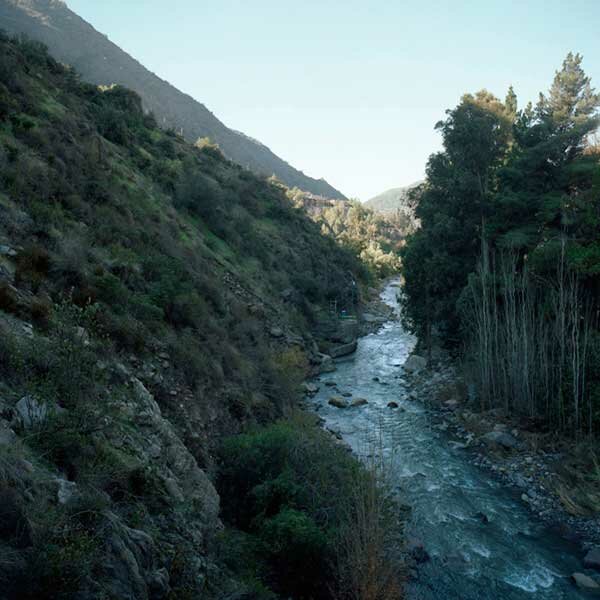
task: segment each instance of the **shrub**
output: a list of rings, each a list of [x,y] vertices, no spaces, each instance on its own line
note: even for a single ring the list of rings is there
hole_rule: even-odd
[[[47,276],[50,266],[50,257],[46,249],[38,245],[30,244],[18,254],[16,260],[15,283],[18,285],[30,285],[35,292]]]
[[[256,431],[227,439],[220,450],[217,485],[222,501],[223,519],[246,534],[244,548],[253,556],[244,562],[259,561],[256,572],[263,573],[263,581],[283,597],[326,599],[336,596],[372,600],[400,598],[396,567],[392,568],[386,551],[391,532],[402,531],[397,522],[391,522],[392,506],[379,479],[364,469],[305,416],[291,421],[284,421]],[[372,568],[374,560],[379,562],[378,568]],[[381,596],[371,594],[371,590],[381,592]],[[368,591],[367,596],[360,596],[361,591]],[[373,543],[362,544],[363,539]]]

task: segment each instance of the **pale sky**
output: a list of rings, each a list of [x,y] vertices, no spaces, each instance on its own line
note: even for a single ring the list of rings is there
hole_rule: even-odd
[[[456,105],[461,95],[484,87],[503,98],[510,83],[514,86],[522,105],[548,88],[565,55],[570,50],[584,54],[584,68],[600,89],[600,0],[456,0],[452,2],[439,0],[251,0],[67,0],[68,6],[161,77],[203,103],[228,126],[260,140],[282,158],[311,176],[323,177],[347,196],[365,200],[389,188],[406,185],[422,178],[428,155],[439,148],[439,135],[432,129],[447,109]]]

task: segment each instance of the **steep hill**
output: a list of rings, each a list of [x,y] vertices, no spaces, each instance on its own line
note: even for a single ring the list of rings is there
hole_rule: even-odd
[[[135,93],[119,86],[104,90],[81,81],[72,71],[53,60],[38,42],[12,40],[0,34],[0,591],[2,598],[34,599],[75,598],[211,598],[258,597],[227,589],[229,579],[215,561],[214,545],[220,529],[219,498],[213,483],[215,449],[223,437],[290,412],[304,377],[311,371],[332,368],[331,359],[319,354],[315,326],[327,320],[331,302],[352,312],[363,271],[354,255],[320,233],[319,226],[291,204],[283,187],[272,184],[224,158],[215,146],[196,147],[157,126]]]
[[[390,189],[364,202],[364,205],[378,213],[388,216],[392,216],[399,212],[411,212],[407,205],[408,193],[422,182],[418,182],[408,186]]]
[[[263,144],[243,134],[228,128],[203,105],[158,77],[122,50],[67,7],[61,0],[0,0],[0,27],[11,33],[23,33],[46,44],[55,58],[74,67],[88,82],[102,85],[121,84],[135,91],[141,96],[145,109],[154,113],[161,127],[182,131],[185,138],[193,143],[200,137],[207,137],[216,142],[227,157],[255,173],[269,176],[273,175],[290,187],[296,186],[312,193],[333,198],[344,198],[343,194],[321,179],[314,179],[299,171],[277,156]]]

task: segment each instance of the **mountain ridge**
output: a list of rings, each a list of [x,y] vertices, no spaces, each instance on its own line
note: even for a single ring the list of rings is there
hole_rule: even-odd
[[[363,204],[377,213],[390,216],[395,214],[399,211],[406,212],[413,212],[407,205],[408,193],[423,182],[419,181],[408,185],[395,188],[391,188],[365,201]]]
[[[24,34],[45,44],[57,59],[72,66],[86,81],[99,85],[119,84],[134,90],[141,96],[145,110],[153,113],[161,127],[181,132],[188,141],[195,142],[198,138],[207,137],[216,142],[227,157],[244,167],[264,176],[274,175],[289,187],[297,187],[318,195],[339,199],[346,199],[343,194],[323,179],[312,178],[280,158],[265,145],[247,135],[229,128],[223,123],[203,104],[152,72],[69,8],[63,0],[0,0],[0,21],[2,28],[13,34]]]

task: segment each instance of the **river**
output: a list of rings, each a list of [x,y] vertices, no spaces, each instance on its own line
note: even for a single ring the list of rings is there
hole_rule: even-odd
[[[337,362],[337,371],[320,376],[320,390],[311,402],[330,429],[337,431],[359,456],[366,456],[375,447],[380,448],[390,466],[390,480],[404,502],[413,508],[407,527],[407,535],[421,540],[432,559],[418,566],[418,578],[408,584],[408,600],[448,600],[575,599],[588,597],[574,587],[569,578],[570,574],[581,569],[578,549],[550,531],[533,517],[513,491],[504,487],[484,471],[471,464],[465,450],[452,448],[445,433],[434,429],[430,414],[421,403],[408,400],[402,377],[403,364],[415,345],[415,339],[403,329],[399,321],[388,321],[378,333],[362,337],[355,354]],[[354,398],[368,398],[368,405],[345,409],[328,406],[328,398],[339,394],[324,383],[334,381],[340,392],[352,393]],[[398,312],[396,283],[390,283],[382,293],[382,299]],[[387,408],[390,401],[398,402],[400,409]]]

